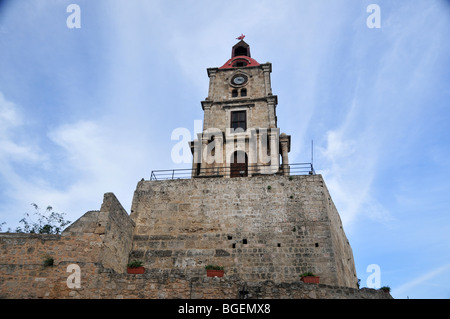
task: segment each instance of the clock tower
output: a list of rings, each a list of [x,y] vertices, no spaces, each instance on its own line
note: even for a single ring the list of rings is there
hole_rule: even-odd
[[[277,123],[276,109],[277,103],[277,96],[272,94],[271,81],[270,76],[272,69],[271,63],[261,64],[251,57],[249,45],[242,39],[232,47],[231,57],[222,67],[208,68],[207,73],[210,80],[208,95],[201,103],[204,113],[203,130],[196,140],[191,142],[191,149],[193,156],[193,177],[219,176],[224,177],[241,177],[265,174],[274,174],[289,175],[289,169],[288,154],[290,150],[290,136],[280,132]]]

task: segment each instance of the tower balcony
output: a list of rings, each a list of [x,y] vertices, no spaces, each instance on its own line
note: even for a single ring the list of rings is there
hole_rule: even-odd
[[[275,167],[270,165],[250,165],[239,167],[228,166],[214,167],[205,167],[190,169],[179,169],[153,170],[151,173],[150,180],[154,181],[161,180],[189,179],[194,178],[223,178],[246,177],[252,177],[264,175],[287,175],[291,176],[300,175],[314,175],[316,174],[312,163],[297,163],[293,164],[289,164],[288,167],[281,165]],[[288,171],[285,172],[286,168]]]

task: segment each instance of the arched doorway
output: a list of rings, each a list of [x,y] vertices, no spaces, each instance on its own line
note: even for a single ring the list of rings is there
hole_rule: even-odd
[[[232,159],[230,165],[230,177],[239,177],[248,176],[248,159],[247,154],[243,151],[237,151],[233,153]]]

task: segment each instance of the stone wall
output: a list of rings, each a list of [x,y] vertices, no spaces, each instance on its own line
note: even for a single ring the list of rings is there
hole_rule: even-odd
[[[91,285],[99,272],[125,273],[131,246],[132,234],[134,223],[112,193],[106,193],[100,211],[89,211],[71,225],[60,235],[9,233],[0,233],[0,297],[29,298],[59,298],[63,291],[70,292],[66,284],[66,279],[71,274],[67,272],[67,266],[73,264],[80,266],[83,278]],[[50,257],[54,260],[54,266],[44,266],[44,260]]]
[[[81,283],[80,288],[69,288],[66,283],[69,274],[66,270],[69,263],[60,262],[50,267],[39,265],[21,267],[20,271],[22,275],[19,281],[19,269],[10,266],[6,272],[3,264],[0,269],[0,298],[29,299],[170,299],[237,299],[244,296],[248,299],[391,299],[391,295],[379,290],[363,288],[359,289],[319,284],[308,284],[301,282],[279,283],[269,280],[258,282],[244,282],[238,276],[208,277],[204,275],[187,279],[180,271],[149,271],[141,275],[122,274],[103,268],[99,264],[77,262],[81,269]],[[7,280],[8,275],[15,278]]]
[[[356,289],[353,258],[339,218],[321,176],[263,176],[244,179],[199,179],[157,182],[142,181],[138,184],[133,203],[132,220],[111,192],[106,194],[100,210],[87,212],[60,235],[0,233],[0,298],[126,298],[177,299],[204,298],[227,299],[240,298],[239,291],[246,291],[249,299],[272,298],[277,299],[316,298],[379,299],[392,297],[388,294],[371,289]],[[142,259],[147,271],[141,275],[126,274],[128,260]],[[204,269],[205,264],[220,264],[226,267],[223,278],[208,278]],[[321,284],[306,284],[299,281],[299,274],[310,270],[321,276]],[[69,287],[67,281],[73,273],[67,266],[79,265],[81,281],[79,288]],[[43,260],[50,255],[54,261],[53,266],[45,266]]]
[[[54,235],[24,234],[16,233],[8,234],[2,233],[0,237],[0,298],[55,298],[59,295],[58,291],[67,285],[61,279],[67,277],[66,269],[69,264],[77,264],[82,268],[84,277],[90,277],[96,273],[97,268],[102,266],[97,263],[101,248],[101,240],[98,235],[88,233],[73,237]],[[51,256],[54,260],[54,266],[44,266],[44,260]]]
[[[131,216],[136,223],[131,259],[143,260],[147,269],[180,270],[187,276],[197,276],[204,272],[204,265],[215,264],[224,266],[230,275],[237,275],[245,281],[257,281],[272,280],[276,282],[297,282],[302,272],[311,271],[319,275],[323,284],[356,287],[357,281],[352,251],[346,237],[339,217],[321,176],[283,176],[263,175],[249,178],[202,178],[186,180],[152,181],[142,181],[138,184],[133,201]]]

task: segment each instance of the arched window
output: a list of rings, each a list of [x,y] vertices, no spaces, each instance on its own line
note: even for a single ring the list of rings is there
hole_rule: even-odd
[[[240,93],[241,97],[246,97],[247,95],[247,89],[246,88],[242,88]]]
[[[233,89],[232,92],[232,97],[238,97],[238,90],[237,89]]]

